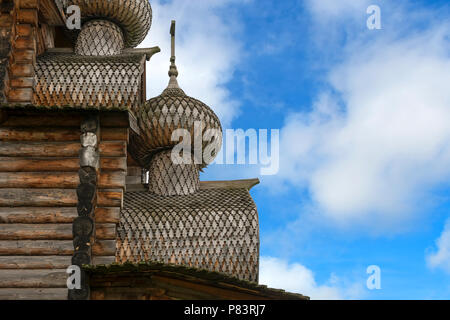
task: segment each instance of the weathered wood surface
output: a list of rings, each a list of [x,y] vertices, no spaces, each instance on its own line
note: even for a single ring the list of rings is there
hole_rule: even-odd
[[[97,240],[93,246],[92,251],[92,252],[94,256],[114,256],[116,251],[116,241],[114,240]]]
[[[72,224],[0,224],[0,240],[69,240],[73,238],[72,231]],[[116,236],[116,228],[115,224],[96,224],[96,239],[104,239],[113,240]]]
[[[58,172],[56,171],[65,172],[77,172],[79,169],[79,157],[69,158],[28,158],[6,157],[0,157],[0,172]],[[110,158],[100,157],[100,166],[102,171],[125,171],[127,167],[126,162],[126,158],[122,157],[112,157]]]
[[[68,189],[16,189],[7,188],[3,189],[0,189],[0,207],[42,207],[48,206],[51,207],[75,207],[77,204],[77,199],[76,190]]]
[[[97,205],[100,207],[122,207],[123,205],[123,190],[117,189],[119,190],[99,190],[98,193],[98,200]]]
[[[256,179],[233,180],[225,181],[201,181],[200,184],[200,189],[214,189],[218,188],[225,189],[239,189],[244,188],[248,190],[249,190],[254,186],[260,183],[259,178],[254,178]]]
[[[128,143],[128,128],[102,128],[100,132],[101,141],[127,141]]]
[[[59,223],[72,223],[74,219],[78,216],[77,209],[73,207],[17,207],[13,208],[7,207],[0,207],[0,223],[7,224],[36,224]],[[95,219],[96,223],[119,223],[120,217],[120,207],[97,207],[95,210]]]
[[[92,259],[92,264],[95,265],[108,265],[116,262],[116,260],[115,256],[94,256]]]
[[[9,223],[39,224],[54,223],[72,223],[74,219],[78,216],[76,208],[56,207],[18,207],[14,208],[6,207],[0,207],[0,223],[8,224]],[[108,220],[110,216],[106,211],[104,220]],[[104,222],[110,222],[109,220]]]
[[[67,296],[68,292],[67,288],[0,288],[0,300],[67,300]]]
[[[65,269],[41,269],[31,270],[10,270],[4,269],[0,271],[0,287],[3,288],[67,288],[67,281],[68,275]]]
[[[66,268],[71,265],[71,256],[0,256],[0,269],[62,269]]]
[[[80,131],[75,129],[59,128],[52,127],[48,128],[43,127],[38,130],[35,128],[20,128],[0,127],[0,141],[8,142],[11,141],[45,141],[50,142],[73,141],[79,141],[80,137]]]
[[[73,242],[69,240],[0,240],[0,255],[3,256],[22,255],[39,256],[58,255],[71,256],[73,253]],[[97,240],[92,249],[95,255],[100,256],[111,256],[115,255],[116,246],[115,244],[115,240]]]
[[[53,240],[22,240],[18,241],[10,240],[5,241],[1,240],[0,243],[0,255],[6,256],[17,255],[33,255],[31,256],[40,255],[72,255],[73,251],[73,242],[69,240],[51,241]]]
[[[52,142],[3,142],[0,146],[0,157],[78,157],[81,144],[80,143]],[[101,156],[110,157],[126,157],[126,142],[122,141],[108,141],[100,143],[99,148]]]
[[[0,172],[0,188],[68,188],[75,189],[80,182],[77,172],[70,173],[68,172],[32,172],[26,173],[16,172],[4,173]],[[105,172],[100,175],[99,183],[99,187],[104,188],[125,188],[125,172],[121,171],[115,172]]]

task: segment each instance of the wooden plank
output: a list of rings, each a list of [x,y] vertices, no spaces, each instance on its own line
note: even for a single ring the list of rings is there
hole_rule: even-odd
[[[73,255],[73,242],[70,240],[22,240],[18,241],[10,240],[5,241],[0,241],[0,255],[4,256],[19,255],[29,255],[33,256],[40,255]]]
[[[5,142],[0,145],[0,156],[3,157],[70,157],[78,156],[81,145],[80,143],[52,142]],[[101,142],[99,147],[101,156],[110,157],[124,157],[126,154],[126,142],[119,142],[113,141],[111,142]]]
[[[67,208],[63,207],[59,208],[47,207],[19,207],[15,208],[5,207],[0,207],[0,223],[26,223],[40,224],[51,223],[72,223],[74,219],[78,216],[77,210],[75,207],[71,208]],[[117,214],[116,211],[114,214],[107,211],[108,212],[103,213],[103,216],[100,222],[114,222]]]
[[[17,10],[17,21],[20,23],[36,25],[38,24],[38,11],[34,9],[24,9],[20,10]]]
[[[73,239],[72,232],[72,224],[0,224],[0,240],[69,240]]]
[[[0,207],[42,207],[48,206],[51,207],[73,207],[77,205],[77,197],[76,190],[68,189],[13,189],[8,188],[4,189],[0,189]],[[107,206],[116,206],[114,205],[104,205]]]
[[[106,223],[108,224],[102,223],[96,223],[95,226],[95,235],[96,239],[103,240],[115,240],[116,238],[116,224],[112,223]]]
[[[0,172],[0,188],[61,188],[76,189],[80,182],[78,173],[74,172]],[[121,171],[110,171],[101,173],[98,184],[100,188],[125,188],[125,172]]]
[[[214,189],[218,188],[225,189],[245,189],[249,190],[254,186],[260,183],[259,178],[254,178],[256,179],[233,180],[225,181],[201,181],[200,184],[200,189],[204,190],[207,189]]]
[[[0,288],[0,300],[67,300],[68,292],[68,288]]]
[[[116,251],[116,241],[114,240],[100,240],[95,242],[92,248],[93,255],[96,256],[114,256]]]
[[[69,240],[73,239],[72,228],[72,224],[0,224],[0,240]],[[96,224],[95,231],[97,239],[114,240],[116,237],[116,224],[102,224]]]
[[[43,173],[39,172],[10,172],[4,173],[0,172],[0,188],[64,188],[75,189],[79,183],[79,178],[77,172],[47,172]]]
[[[33,63],[35,59],[35,51],[32,49],[17,49],[17,48],[12,52],[14,64],[15,63]]]
[[[61,269],[66,268],[71,265],[71,256],[0,256],[0,269]]]
[[[7,157],[0,157],[0,172],[35,172],[39,171],[44,172],[53,172],[57,171],[64,172],[77,172],[79,169],[79,157],[69,158],[29,158]],[[118,158],[108,158],[102,157],[100,160],[101,171],[107,171],[116,170],[125,171],[127,167],[126,160],[124,157]]]
[[[13,64],[13,65],[9,67],[9,69],[11,77],[33,77],[34,73],[34,68],[32,64]],[[21,90],[24,91],[25,93],[25,90]]]
[[[123,190],[119,189],[117,190],[100,190],[98,191],[97,204],[99,207],[120,207],[120,209],[123,205]]]
[[[95,222],[98,223],[113,223],[118,224],[120,221],[120,208],[118,207],[97,207],[95,210]]]
[[[100,134],[101,137],[101,141],[128,141],[128,128],[102,128]]]
[[[111,112],[109,113],[101,113],[100,116],[100,124],[102,128],[105,127],[115,128],[116,127],[128,128],[129,126],[128,112]]]
[[[14,49],[23,50],[23,49],[27,50],[31,50],[35,51],[36,49],[36,43],[34,38],[32,37],[20,37],[16,39],[14,43]]]
[[[8,92],[8,101],[13,102],[31,102],[32,100],[33,92],[32,88],[11,88]]]
[[[15,141],[39,141],[52,142],[75,141],[79,141],[81,132],[79,130],[59,128],[41,128],[37,131],[36,128],[18,128],[2,127],[0,130],[0,141],[8,142]]]
[[[7,120],[1,126],[26,127],[64,127],[68,128],[71,127],[75,127],[78,131],[80,126],[82,117],[80,114],[66,113],[54,113],[53,115],[45,114],[29,114],[26,113],[22,114],[10,114]]]
[[[39,8],[39,0],[20,0],[20,2],[18,2],[18,7],[24,9],[35,9]]]
[[[34,85],[34,78],[32,77],[22,77],[20,78],[14,78],[10,80],[10,83],[11,87],[17,87],[24,88],[33,87]]]
[[[65,269],[56,269],[50,270],[46,269],[28,270],[7,270],[3,269],[5,270],[0,270],[0,287],[3,288],[67,288],[67,281],[68,275]]]

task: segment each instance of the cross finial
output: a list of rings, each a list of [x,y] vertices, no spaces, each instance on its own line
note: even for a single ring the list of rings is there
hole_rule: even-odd
[[[176,23],[175,20],[172,20],[171,25],[170,31],[171,39],[171,56],[170,61],[171,63],[169,71],[169,76],[171,79],[169,85],[170,87],[170,84],[176,85],[178,88],[178,84],[176,84],[176,78],[178,75],[177,66],[176,68],[175,61],[175,27]]]

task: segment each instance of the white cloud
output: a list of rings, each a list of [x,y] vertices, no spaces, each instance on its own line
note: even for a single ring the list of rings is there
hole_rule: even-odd
[[[390,225],[399,226],[427,205],[425,200],[433,188],[448,183],[450,176],[450,84],[449,25],[445,24],[428,31],[405,38],[392,39],[381,36],[375,43],[359,46],[353,44],[353,53],[348,55],[343,63],[332,68],[328,81],[329,88],[319,95],[311,111],[292,114],[287,119],[281,135],[281,161],[279,178],[295,186],[308,189],[317,209],[335,222],[346,224],[370,224],[382,229]]]
[[[341,281],[335,274],[331,274],[327,284],[317,285],[314,274],[311,270],[298,263],[290,264],[283,260],[271,257],[261,257],[260,262],[260,279],[259,283],[274,288],[283,289],[289,292],[298,293],[308,296],[312,299],[320,300],[356,299],[361,298],[363,289],[361,285],[355,284],[345,287],[340,287]]]
[[[437,251],[433,253],[429,253],[426,258],[427,258],[427,263],[430,268],[440,268],[449,273],[450,273],[450,218],[446,224],[442,233],[436,242]]]
[[[224,125],[228,125],[238,112],[239,106],[237,101],[233,100],[225,86],[232,76],[235,67],[239,61],[239,57],[242,44],[239,39],[239,21],[228,12],[226,5],[247,2],[234,0],[196,1],[174,0],[169,2],[160,0],[151,2],[153,10],[153,22],[150,32],[140,47],[160,46],[162,52],[153,56],[147,67],[147,94],[149,98],[160,94],[167,87],[170,52],[170,37],[169,32],[171,20],[177,20],[176,53],[177,59],[176,63],[180,74],[178,78],[179,83],[183,90],[189,95],[205,102],[216,112]]]
[[[341,18],[345,15],[364,16],[367,8],[373,1],[367,0],[307,0],[306,3],[308,8],[315,17],[315,18],[324,22],[331,18]]]

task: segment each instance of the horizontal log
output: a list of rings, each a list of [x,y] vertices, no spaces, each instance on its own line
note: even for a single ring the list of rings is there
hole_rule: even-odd
[[[10,68],[10,75],[13,77],[33,77],[34,75],[34,68],[32,64],[13,64]],[[32,89],[26,89],[28,90],[21,90],[25,92],[27,92],[31,91],[32,93]]]
[[[18,127],[66,127],[64,128],[72,127],[79,130],[81,122],[82,117],[79,113],[75,114],[71,113],[65,113],[43,114],[23,114],[10,114],[7,120],[1,126]]]
[[[101,207],[118,207],[122,208],[123,204],[123,190],[99,190],[97,196],[98,194],[97,201],[97,205]]]
[[[101,128],[100,133],[101,141],[128,141],[128,128]]]
[[[0,300],[67,300],[68,292],[68,288],[0,288]]]
[[[75,188],[79,183],[79,178],[77,172],[44,172],[46,173],[38,172],[9,172],[5,173],[0,172],[0,188],[71,188]]]
[[[72,224],[0,224],[0,240],[69,240],[73,239]],[[96,224],[95,229],[96,238],[99,239],[114,240],[116,237],[116,224]]]
[[[114,223],[116,224],[120,222],[120,208],[118,207],[97,207],[95,210],[95,219],[96,223]]]
[[[0,157],[0,172],[52,172],[56,171],[65,172],[70,171],[77,172],[79,169],[79,158],[62,158],[58,159],[46,158],[26,158],[4,157]],[[100,160],[101,171],[108,171],[115,170],[120,171],[125,171],[127,167],[125,157],[109,158],[102,157]]]
[[[69,240],[0,240],[0,256],[24,255],[31,256],[47,256],[51,255],[66,256],[71,256],[73,253],[73,241]],[[98,256],[111,256],[115,255],[116,246],[115,244],[116,240],[97,240],[93,246],[93,252]]]
[[[79,173],[73,172],[0,172],[0,188],[68,188],[73,189],[77,187],[80,182],[78,174]],[[121,171],[112,171],[110,172],[105,172],[101,173],[98,185],[102,188],[125,188],[125,172]]]
[[[13,102],[31,102],[33,94],[33,89],[31,88],[11,88],[8,92],[8,101]]]
[[[128,128],[129,124],[129,116],[127,112],[112,112],[108,113],[101,113],[100,116],[100,124],[102,128],[105,127],[115,128],[116,127]]]
[[[76,208],[68,208],[60,207],[62,208],[42,207],[20,207],[14,208],[4,207],[0,207],[0,223],[23,223],[28,224],[63,223],[72,223],[73,221],[78,215]],[[106,211],[104,220],[106,220],[112,216],[116,216]],[[102,221],[105,222],[113,222],[111,221]]]
[[[74,157],[78,156],[81,147],[81,143],[51,142],[5,142],[0,145],[0,157]],[[126,157],[126,142],[118,141],[107,142],[101,142],[99,148],[101,156],[110,157]]]
[[[0,256],[0,269],[61,269],[66,268],[71,265],[71,256]]]
[[[34,78],[32,77],[22,77],[18,78],[14,78],[10,80],[10,86],[13,87],[28,88],[32,88],[34,85]]]
[[[40,255],[73,255],[73,242],[70,240],[61,240],[57,241],[45,240],[24,240],[18,241],[8,240],[6,241],[0,241],[0,255],[4,256],[19,255],[29,255],[33,256]]]
[[[37,25],[38,21],[38,11],[34,9],[23,9],[17,11],[17,18],[18,22],[26,24],[29,23],[27,24]]]
[[[77,205],[77,199],[76,190],[68,189],[9,189],[0,189],[0,207],[42,207],[48,206],[51,207],[73,207]]]
[[[34,270],[0,270],[0,288],[67,288],[67,279],[69,275],[66,273],[66,269],[54,269],[50,270],[46,269],[38,269]]]
[[[0,224],[0,240],[69,240],[73,238],[72,233],[72,224]]]
[[[38,130],[34,128],[20,128],[2,127],[0,130],[0,141],[8,142],[11,141],[43,141],[47,142],[78,141],[80,140],[80,132],[79,130],[59,128],[46,128],[44,127]]]
[[[5,224],[18,224],[22,223],[27,224],[65,223],[71,224],[76,217],[78,217],[77,209],[68,207],[68,208],[63,207],[59,208],[45,207],[18,207],[14,208],[4,207],[0,207],[0,223]],[[97,207],[95,210],[95,219],[96,223],[119,223],[120,219],[120,208],[116,207]]]
[[[12,52],[12,56],[15,63],[33,63],[35,60],[35,51],[31,49],[17,49]]]
[[[114,240],[99,240],[94,243],[94,244],[92,248],[92,252],[94,256],[114,256],[116,251],[116,241]]]

